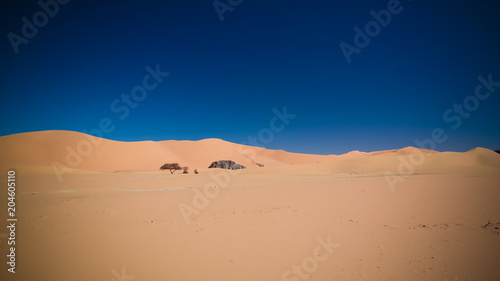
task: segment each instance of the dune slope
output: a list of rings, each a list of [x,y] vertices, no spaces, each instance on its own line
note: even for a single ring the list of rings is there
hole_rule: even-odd
[[[0,137],[0,166],[24,168],[28,171],[50,172],[53,166],[71,168],[71,171],[113,172],[118,171],[156,171],[165,162],[175,162],[193,169],[204,170],[215,160],[232,160],[249,168],[257,168],[257,163],[263,164],[266,168],[259,168],[262,172],[285,171],[315,171],[337,173],[356,173],[399,174],[465,172],[489,171],[500,168],[500,155],[488,149],[477,148],[464,153],[448,152],[439,153],[435,151],[410,147],[399,149],[371,152],[370,153],[355,151],[341,155],[313,155],[287,152],[282,150],[274,150],[237,144],[218,139],[207,139],[196,141],[161,141],[121,142],[99,138],[81,133],[68,131],[44,131],[18,134]]]
[[[68,131],[44,131],[18,134],[0,137],[0,165],[26,165],[49,166],[54,164],[63,165],[70,168],[102,172],[108,172],[124,170],[156,170],[165,162],[177,162],[181,165],[199,169],[207,168],[213,161],[222,160],[231,160],[248,167],[257,167],[256,162],[266,165],[297,164],[314,163],[331,159],[335,156],[312,155],[291,153],[280,150],[270,150],[263,148],[240,145],[217,139],[208,139],[197,141],[176,141],[172,140],[156,142],[151,141],[131,142],[122,142],[103,139],[81,133]]]

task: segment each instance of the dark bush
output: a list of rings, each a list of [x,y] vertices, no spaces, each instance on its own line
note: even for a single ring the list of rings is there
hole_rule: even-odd
[[[170,171],[172,175],[175,171],[176,170],[180,170],[182,169],[178,163],[167,163],[160,167],[161,170],[170,170]]]

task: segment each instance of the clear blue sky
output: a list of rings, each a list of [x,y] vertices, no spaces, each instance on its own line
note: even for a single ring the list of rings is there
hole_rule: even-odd
[[[297,116],[280,132],[276,132],[272,141],[261,146],[295,152],[323,154],[340,154],[353,150],[370,151],[415,146],[415,139],[429,138],[433,129],[442,128],[449,139],[436,145],[436,150],[465,151],[477,146],[500,149],[500,87],[486,98],[465,119],[453,111],[445,121],[442,114],[475,93],[479,75],[500,82],[500,7],[495,1],[402,1],[386,26],[358,53],[351,54],[349,64],[339,46],[342,41],[354,46],[355,26],[363,28],[374,19],[370,12],[386,9],[390,1],[277,1],[245,0],[223,14],[224,22],[218,15],[212,1],[70,1],[59,8],[27,43],[17,43],[17,55],[11,42],[10,32],[23,37],[23,16],[33,23],[33,16],[38,14],[38,23],[44,19],[37,1],[7,1],[0,3],[2,39],[0,43],[1,135],[43,130],[89,131],[99,127],[100,120],[107,117],[116,128],[104,138],[122,141],[219,138],[242,144],[268,126],[274,115],[271,109],[287,107],[288,112]],[[124,111],[111,110],[112,102],[142,83],[148,65],[154,68],[159,64],[162,71],[171,73],[121,120]],[[457,117],[463,121],[457,129]]]

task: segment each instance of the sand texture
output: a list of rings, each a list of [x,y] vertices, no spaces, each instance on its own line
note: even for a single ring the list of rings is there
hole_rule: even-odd
[[[16,240],[16,274],[7,273],[7,229],[0,230],[1,264],[0,280],[149,281],[172,280],[234,281],[309,280],[431,280],[435,281],[500,280],[500,154],[484,148],[477,148],[464,153],[421,150],[413,147],[368,153],[356,151],[340,155],[307,155],[240,145],[217,139],[196,141],[118,142],[67,131],[44,131],[0,137],[0,162],[2,186],[7,187],[7,171],[16,170],[17,217]],[[242,170],[207,169],[216,160],[232,160],[248,168]],[[167,161],[190,167],[189,173],[160,171],[159,167]],[[2,224],[6,224],[7,191],[1,193]]]

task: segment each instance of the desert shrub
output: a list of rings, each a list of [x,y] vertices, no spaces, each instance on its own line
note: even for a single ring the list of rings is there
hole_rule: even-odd
[[[182,166],[183,173],[185,174],[189,173],[188,172],[189,167],[185,167],[187,166],[183,167]]]

